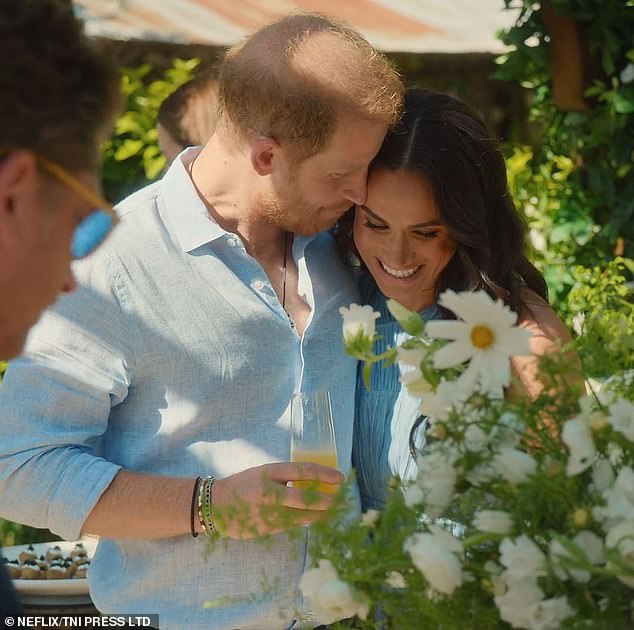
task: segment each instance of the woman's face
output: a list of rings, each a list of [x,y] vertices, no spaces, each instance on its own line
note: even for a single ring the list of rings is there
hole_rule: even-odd
[[[412,171],[393,171],[379,168],[371,173],[368,180],[368,193],[366,203],[356,207],[353,232],[355,244],[362,259],[382,292],[386,297],[395,299],[410,310],[421,311],[435,301],[436,289],[440,275],[456,251],[456,243],[443,223],[433,196],[431,185],[422,174]]]

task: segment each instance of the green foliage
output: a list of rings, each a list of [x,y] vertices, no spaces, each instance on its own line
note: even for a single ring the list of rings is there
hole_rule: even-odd
[[[540,380],[547,385],[534,399],[523,397],[496,398],[477,388],[460,392],[455,382],[451,405],[429,414],[426,445],[417,455],[418,478],[402,483],[395,478],[383,512],[369,511],[356,521],[339,500],[329,519],[313,525],[311,557],[316,565],[302,589],[312,603],[341,617],[355,614],[354,602],[364,602],[368,615],[354,618],[354,628],[440,628],[444,630],[518,628],[624,629],[634,627],[634,556],[631,552],[634,462],[634,314],[631,281],[634,270],[633,260],[618,258],[602,269],[578,267],[573,273],[576,283],[568,296],[570,312],[576,312],[579,336],[574,345],[583,359],[583,374],[602,377],[592,395],[582,395],[577,367],[567,349],[545,355],[539,360]],[[430,355],[437,351],[417,337],[400,344],[420,356],[419,373],[433,369]],[[438,375],[449,376],[444,368],[431,381],[433,390],[418,394],[407,380],[410,394],[422,396],[423,403],[439,393]],[[410,315],[403,310],[399,323]]]
[[[585,95],[589,108],[581,112],[559,111],[554,104],[550,64],[550,39],[545,29],[541,5],[530,1],[504,0],[507,7],[521,6],[521,14],[515,25],[502,35],[503,42],[513,47],[511,52],[499,58],[496,78],[517,81],[534,92],[530,118],[540,127],[542,146],[533,148],[517,148],[510,157],[511,190],[520,207],[524,208],[536,248],[536,262],[546,276],[558,307],[565,309],[565,296],[575,282],[572,271],[577,263],[586,266],[604,265],[618,253],[630,257],[634,256],[634,95],[633,59],[634,5],[630,0],[551,0],[551,5],[558,13],[571,16],[577,23],[591,59],[595,61],[593,83]]]
[[[165,71],[161,79],[149,80],[152,68],[148,63],[138,67],[121,69],[121,88],[124,99],[125,112],[116,121],[114,134],[105,145],[103,153],[103,175],[104,189],[108,198],[118,201],[157,178],[166,166],[166,161],[159,148],[156,124],[158,109],[163,100],[178,87],[192,78],[195,70],[199,63],[198,59],[181,60],[176,58],[172,67]]]
[[[604,268],[597,267],[591,268],[578,267],[573,271],[576,282],[567,298],[568,311],[575,315],[568,320],[568,325],[579,333],[577,347],[589,376],[598,379],[604,379],[622,370],[634,370],[634,285],[632,281],[634,277],[634,261],[630,259],[617,258]]]
[[[0,518],[0,546],[4,547],[29,543],[34,543],[58,540],[59,538],[46,529],[38,529],[6,520]]]

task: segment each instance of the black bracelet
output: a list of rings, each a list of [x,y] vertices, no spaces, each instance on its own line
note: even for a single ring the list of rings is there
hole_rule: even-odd
[[[195,514],[198,514],[197,506],[198,488],[201,481],[201,477],[200,476],[196,478],[193,489],[190,512],[190,518],[191,534],[194,538],[198,537],[198,533],[195,530]]]

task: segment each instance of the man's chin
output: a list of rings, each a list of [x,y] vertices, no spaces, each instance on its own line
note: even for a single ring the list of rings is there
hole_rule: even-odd
[[[0,335],[0,361],[6,361],[14,358],[22,354],[26,341],[28,330],[21,333],[15,334],[11,336],[6,336]]]

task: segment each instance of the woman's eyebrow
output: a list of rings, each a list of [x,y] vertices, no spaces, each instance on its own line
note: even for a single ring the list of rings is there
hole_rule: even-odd
[[[433,219],[419,224],[411,225],[410,228],[416,228],[439,227],[444,227],[444,223],[438,219]],[[388,222],[365,205],[357,206],[374,219],[384,223]]]

